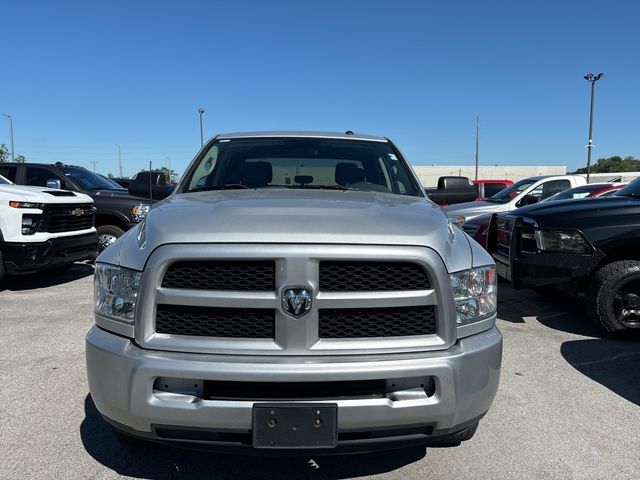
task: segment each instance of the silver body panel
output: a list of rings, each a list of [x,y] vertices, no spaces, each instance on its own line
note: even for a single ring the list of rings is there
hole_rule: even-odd
[[[250,430],[253,401],[239,401],[183,400],[154,394],[153,385],[156,378],[166,376],[188,379],[276,382],[312,382],[433,376],[436,384],[436,393],[429,397],[393,400],[385,398],[327,401],[338,404],[338,428],[342,430],[436,423],[438,429],[450,428],[482,415],[488,410],[498,388],[501,362],[502,337],[495,328],[461,340],[447,350],[414,354],[376,355],[352,357],[326,356],[306,358],[292,357],[215,355],[150,351],[142,349],[129,340],[94,327],[86,338],[87,367],[91,394],[98,410],[109,419],[141,432],[150,432],[153,425],[179,425],[185,427]]]

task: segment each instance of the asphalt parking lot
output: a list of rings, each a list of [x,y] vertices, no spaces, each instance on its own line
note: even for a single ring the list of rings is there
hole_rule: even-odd
[[[308,458],[276,458],[222,456],[151,445],[130,449],[117,443],[95,409],[88,392],[84,363],[84,336],[92,324],[92,266],[77,264],[64,275],[11,279],[7,289],[0,292],[0,479],[48,478],[114,478],[127,477],[151,479],[188,478],[294,478],[341,479],[345,478],[438,479],[535,478],[565,479],[638,478],[640,470],[640,342],[610,339],[588,322],[579,306],[569,301],[548,302],[532,292],[517,292],[501,283],[498,324],[504,336],[504,357],[501,384],[495,403],[473,439],[454,449],[425,448],[368,455],[314,458],[318,468],[311,468]]]

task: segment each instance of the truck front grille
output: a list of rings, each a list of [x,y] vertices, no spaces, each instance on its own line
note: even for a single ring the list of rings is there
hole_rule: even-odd
[[[440,256],[431,249],[417,246],[268,244],[181,244],[160,246],[151,255],[143,276],[140,307],[141,347],[160,350],[218,354],[279,355],[299,356],[391,353],[443,349],[454,341],[451,328],[447,328],[447,318],[456,319],[449,302],[439,304],[450,289],[450,278]],[[293,295],[308,295],[304,302],[308,310],[298,310],[300,298]]]
[[[201,307],[174,305],[161,305],[157,305],[156,324],[156,332],[163,334],[195,336],[245,338],[273,338],[275,330],[274,311],[269,309],[231,308]]]
[[[43,206],[43,212],[37,230],[40,232],[57,233],[90,229],[94,226],[95,214],[95,208],[90,204],[52,204]]]
[[[436,315],[434,306],[426,306],[387,308],[328,309],[324,309],[319,311],[319,338],[360,338],[383,337],[397,337],[419,335],[428,335],[436,333]]]
[[[271,261],[183,261],[174,263],[167,269],[161,285],[166,288],[212,290],[263,291],[273,291],[275,287],[275,263]]]
[[[425,290],[430,288],[429,280],[424,270],[418,264],[406,262],[391,262],[369,261],[365,262],[343,261],[321,261],[320,266],[319,282],[321,291],[380,291],[403,290]]]

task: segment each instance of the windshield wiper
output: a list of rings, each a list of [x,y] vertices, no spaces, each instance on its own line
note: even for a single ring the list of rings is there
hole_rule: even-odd
[[[236,184],[227,184],[207,186],[203,187],[198,187],[188,191],[190,192],[198,192],[205,191],[222,190],[245,189],[253,189],[245,185],[234,183]]]
[[[310,189],[323,189],[332,190],[349,191],[353,191],[358,189],[350,188],[345,186],[339,185],[330,185],[316,184],[312,185],[308,184],[309,185],[296,185],[291,188]]]

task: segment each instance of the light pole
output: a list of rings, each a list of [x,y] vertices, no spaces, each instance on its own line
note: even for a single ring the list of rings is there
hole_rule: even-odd
[[[100,162],[97,161],[91,161],[87,163],[91,163],[93,166],[93,171],[95,174],[96,170],[96,164]]]
[[[15,161],[14,154],[15,156],[14,147],[14,143],[13,128],[12,119],[11,115],[3,113],[1,114],[9,119],[10,146],[11,148],[11,161],[13,162]]]
[[[172,180],[171,160],[171,158],[170,157],[166,157],[166,158],[168,162],[169,178],[169,182],[173,181]]]
[[[119,178],[123,178],[122,170],[121,153],[121,146],[118,144],[113,144],[117,147],[118,151],[118,156],[119,174]]]
[[[197,111],[199,114],[200,127],[201,147],[203,146],[203,113],[206,111],[202,108],[198,108]]]
[[[476,122],[476,138],[475,159],[475,180],[478,180],[479,158],[479,118],[477,115]]]
[[[592,143],[592,130],[593,122],[594,104],[595,84],[603,75],[603,73],[599,73],[595,75],[591,73],[589,73],[583,77],[591,83],[591,99],[590,108],[589,131],[589,135],[588,144],[586,147],[588,151],[587,166],[587,175],[586,180],[589,184],[590,176],[591,156],[591,152],[594,147]]]

